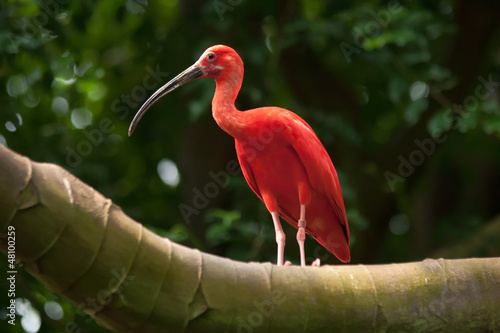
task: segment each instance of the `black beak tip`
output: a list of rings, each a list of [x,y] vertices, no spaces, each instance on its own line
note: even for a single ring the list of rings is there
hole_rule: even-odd
[[[128,130],[128,137],[132,137],[131,136],[133,133],[135,129],[133,126],[130,126]]]

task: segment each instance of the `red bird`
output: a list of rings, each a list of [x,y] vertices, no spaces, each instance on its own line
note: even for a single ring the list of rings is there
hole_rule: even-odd
[[[243,63],[239,55],[232,48],[222,45],[217,45],[209,48],[202,54],[198,61],[155,92],[142,106],[135,116],[129,128],[129,136],[133,133],[140,119],[151,106],[163,97],[184,84],[199,78],[215,78],[216,88],[212,104],[212,111],[214,119],[223,130],[235,138],[236,151],[243,174],[250,187],[264,203],[271,214],[274,223],[278,247],[277,264],[283,265],[284,256],[285,236],[280,223],[279,215],[298,230],[297,239],[300,250],[301,265],[305,266],[304,242],[306,233],[312,235],[318,242],[344,262],[350,261],[349,242],[349,230],[341,190],[336,171],[326,150],[312,129],[304,120],[294,113],[285,109],[276,107],[262,107],[242,112],[236,109],[234,103],[242,84],[243,76]],[[313,264],[318,265],[320,261],[316,260]]]

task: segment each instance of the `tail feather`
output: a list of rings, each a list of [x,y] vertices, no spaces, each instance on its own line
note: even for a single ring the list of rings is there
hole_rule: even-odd
[[[322,240],[315,236],[313,236],[319,243],[329,251],[335,255],[339,260],[345,263],[349,262],[351,258],[350,257],[350,252],[349,247],[345,238],[343,234],[339,235],[334,235],[333,233],[328,236],[326,240]],[[345,239],[338,239],[339,236]]]

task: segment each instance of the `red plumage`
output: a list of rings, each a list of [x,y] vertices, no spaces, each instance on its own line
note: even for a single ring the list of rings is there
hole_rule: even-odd
[[[326,150],[309,125],[297,115],[285,109],[274,107],[267,107],[245,111],[245,117],[247,123],[255,124],[247,130],[257,139],[244,141],[235,140],[238,159],[245,178],[249,185],[263,202],[262,192],[267,192],[276,199],[279,215],[296,228],[299,217],[299,199],[297,184],[305,183],[310,194],[311,198],[306,211],[306,233],[310,234],[322,245],[344,262],[348,262],[350,258],[349,247],[349,230],[340,187],[336,171]],[[269,139],[269,132],[273,137]],[[268,207],[270,211],[274,208]]]
[[[305,265],[303,244],[305,236],[304,232],[313,236],[318,242],[344,262],[350,261],[349,242],[349,230],[341,190],[336,171],[328,154],[311,127],[299,116],[285,109],[274,107],[263,107],[242,112],[236,109],[234,103],[242,84],[243,76],[243,63],[240,57],[232,48],[222,45],[216,45],[207,49],[197,62],[162,87],[147,100],[135,116],[129,129],[130,136],[144,113],[156,102],[164,96],[184,84],[198,78],[214,78],[216,82],[216,89],[212,104],[212,111],[214,119],[221,128],[235,138],[236,151],[246,181],[272,214],[277,236],[278,250],[278,264],[283,264],[284,236],[277,214],[299,230],[297,238],[301,252],[301,264]]]

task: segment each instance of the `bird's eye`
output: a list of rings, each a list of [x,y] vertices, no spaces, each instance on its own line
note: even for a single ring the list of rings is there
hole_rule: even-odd
[[[207,59],[209,60],[213,60],[215,58],[215,54],[214,53],[210,53],[207,55]]]

